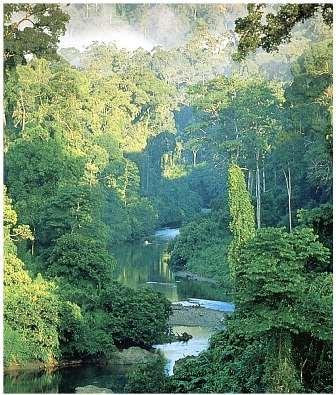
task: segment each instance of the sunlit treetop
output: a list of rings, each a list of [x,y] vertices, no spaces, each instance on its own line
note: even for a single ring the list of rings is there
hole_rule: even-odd
[[[312,17],[320,11],[324,22],[331,28],[333,20],[333,6],[330,2],[329,4],[289,4],[281,5],[276,13],[265,13],[266,4],[249,4],[247,7],[248,11],[248,15],[242,18],[237,18],[236,23],[235,32],[240,35],[237,53],[235,55],[235,60],[242,60],[251,52],[255,51],[257,48],[261,48],[268,52],[276,50],[280,44],[287,43],[291,40],[291,31],[297,23],[302,22]]]

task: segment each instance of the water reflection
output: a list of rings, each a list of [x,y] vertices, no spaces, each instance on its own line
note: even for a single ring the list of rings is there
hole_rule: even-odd
[[[5,393],[74,393],[76,387],[83,387],[89,385],[93,385],[104,388],[108,388],[117,393],[122,392],[126,381],[126,374],[132,368],[125,366],[117,365],[109,367],[101,366],[96,366],[83,365],[64,368],[53,372],[26,372],[17,374],[13,373],[4,375],[4,383]]]
[[[119,282],[135,289],[146,286],[154,289],[164,294],[172,302],[184,300],[191,298],[197,298],[223,300],[223,290],[210,283],[175,277],[173,273],[169,268],[167,256],[164,252],[167,244],[166,242],[152,240],[152,244],[145,245],[144,243],[129,243],[111,246],[110,250],[117,260],[117,266],[115,270],[115,277]]]
[[[7,393],[58,393],[59,391],[60,373],[58,372],[46,373],[48,372],[35,371],[33,372],[29,371],[25,372],[6,374],[4,377],[4,392]]]

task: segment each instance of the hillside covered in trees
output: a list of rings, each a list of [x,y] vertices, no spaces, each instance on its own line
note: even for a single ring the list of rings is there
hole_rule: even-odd
[[[176,271],[210,279],[220,294],[234,302],[235,312],[226,317],[225,326],[211,335],[209,346],[197,356],[191,355],[176,362],[172,375],[166,375],[165,362],[144,364],[128,375],[123,392],[184,393],[332,393],[332,83],[333,79],[332,4],[286,4],[278,5],[234,4],[9,4],[4,5],[4,358],[5,371],[20,372],[28,367],[43,371],[54,371],[73,362],[101,366],[112,362],[118,353],[135,346],[153,353],[153,346],[172,341],[171,318],[174,306],[165,294],[150,286],[136,287],[119,281],[126,273],[120,262],[129,259],[128,266],[143,259],[128,253],[136,243],[151,245],[150,236],[160,228],[179,228],[179,235],[166,246],[159,262],[172,277]],[[197,297],[201,285],[195,282],[189,285],[187,297]],[[142,269],[138,269],[129,283],[140,281]]]

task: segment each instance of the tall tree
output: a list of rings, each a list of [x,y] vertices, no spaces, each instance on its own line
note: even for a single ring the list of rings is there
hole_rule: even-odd
[[[229,182],[228,181],[229,191],[229,206],[231,222],[230,223],[230,229],[234,238],[230,244],[229,255],[230,274],[234,280],[239,263],[237,256],[238,252],[247,241],[254,237],[255,233],[255,227],[254,210],[250,199],[249,192],[247,191],[245,179],[242,169],[236,165],[231,165],[228,172]]]
[[[4,61],[5,67],[12,67],[17,65],[26,63],[25,55],[34,55],[38,57],[53,58],[57,57],[56,51],[60,36],[64,34],[70,17],[59,4],[4,4]]]

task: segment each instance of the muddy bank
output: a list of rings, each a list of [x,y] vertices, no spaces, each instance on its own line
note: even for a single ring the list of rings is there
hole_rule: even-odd
[[[225,321],[227,313],[219,311],[207,309],[202,307],[184,306],[180,304],[173,304],[172,306],[173,312],[170,317],[169,322],[170,326],[203,326],[211,328],[218,330],[223,329],[225,325]]]

